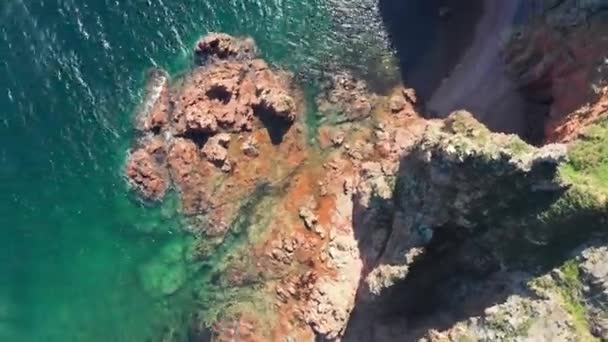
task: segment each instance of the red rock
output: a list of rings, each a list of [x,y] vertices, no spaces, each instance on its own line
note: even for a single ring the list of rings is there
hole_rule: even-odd
[[[210,114],[207,108],[203,108],[196,106],[198,107],[188,107],[184,113],[187,126],[186,130],[209,134],[213,134],[217,132],[219,127],[217,120],[214,116]]]
[[[568,142],[576,138],[583,129],[605,117],[608,112],[608,86],[599,90],[599,98],[596,100],[585,105],[560,119],[551,121],[546,125],[545,132],[545,140],[547,143],[560,142]]]
[[[228,152],[226,147],[230,141],[230,136],[226,134],[220,134],[212,137],[206,142],[202,149],[202,153],[205,158],[209,161],[218,166],[223,166],[227,158]]]
[[[213,135],[219,132],[235,132],[250,131],[260,124],[272,125],[272,123],[264,120],[281,120],[290,123],[294,121],[296,114],[296,102],[290,94],[289,79],[288,75],[271,70],[263,61],[257,60],[248,62],[237,59],[220,60],[195,69],[181,84],[174,98],[175,107],[174,112],[174,130],[177,135]],[[256,120],[256,113],[263,121]]]
[[[505,50],[506,62],[518,83],[534,104],[549,105],[549,113],[548,117],[530,112],[528,116],[529,126],[536,127],[544,125],[544,134],[545,142],[567,141],[576,135],[577,129],[589,123],[582,114],[588,111],[592,117],[595,110],[589,108],[602,101],[602,91],[596,91],[604,85],[597,80],[606,79],[606,69],[598,66],[604,64],[605,52],[608,48],[607,32],[608,28],[606,21],[599,18],[589,18],[588,24],[562,29],[548,25],[531,25],[516,39],[511,40]]]
[[[281,89],[273,88],[257,88],[260,93],[259,98],[259,105],[276,117],[284,119],[289,122],[293,122],[295,118],[295,104],[293,98]]]
[[[173,180],[178,184],[186,182],[187,178],[195,171],[200,161],[198,149],[195,143],[189,140],[180,138],[174,140],[169,152],[167,160]]]
[[[151,139],[144,142],[142,147],[135,150],[129,155],[126,167],[126,173],[129,183],[138,194],[146,200],[155,201],[161,200],[164,196],[169,185],[169,179],[164,164],[164,160],[166,152],[162,140],[158,139]]]
[[[253,69],[257,71],[268,69],[268,65],[264,60],[260,59],[253,59],[250,64]]]
[[[276,117],[281,118],[289,122],[293,122],[295,118],[295,113],[296,107],[294,99],[288,94],[286,85],[282,81],[279,76],[268,69],[264,69],[255,73],[255,83],[257,98],[255,101],[255,105],[261,107],[267,112]]]
[[[135,128],[141,131],[151,131],[155,132],[160,130],[167,125],[169,119],[170,105],[169,76],[164,70],[154,69],[148,75],[149,80],[147,84],[143,102],[137,110]]]
[[[245,141],[241,146],[241,150],[246,156],[251,157],[256,157],[259,155],[259,151],[257,147],[256,146],[256,139],[250,136]]]
[[[188,215],[200,214],[206,212],[210,207],[210,203],[209,194],[206,189],[206,178],[209,172],[202,160],[199,149],[195,143],[189,139],[177,138],[173,142],[168,154],[167,162],[172,180],[180,194],[182,203],[183,212]]]
[[[403,110],[406,106],[406,101],[404,97],[399,95],[395,95],[390,98],[390,102],[389,103],[390,109],[393,113],[397,113]]]

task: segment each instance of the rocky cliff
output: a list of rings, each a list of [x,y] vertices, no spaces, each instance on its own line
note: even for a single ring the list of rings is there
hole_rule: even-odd
[[[526,118],[528,134],[537,140],[554,141],[574,138],[578,129],[587,125],[595,120],[605,108],[606,67],[605,62],[608,40],[608,9],[605,1],[544,1],[531,1],[530,19],[526,24],[518,26],[504,48],[504,58],[510,75],[527,101],[528,107]]]
[[[550,108],[549,120],[528,119],[547,144],[529,145],[530,136],[495,133],[477,120],[485,117],[459,109],[440,119],[424,119],[426,99],[419,99],[414,89],[399,87],[380,95],[347,70],[333,70],[321,76],[321,88],[313,101],[307,101],[291,74],[258,58],[255,41],[216,33],[200,38],[193,51],[195,64],[190,72],[173,80],[164,71],[153,71],[135,122],[137,138],[126,160],[125,175],[135,196],[150,206],[175,193],[179,199],[184,226],[196,241],[192,249],[176,251],[200,276],[191,281],[201,284],[193,294],[198,305],[190,333],[192,340],[223,340],[466,341],[584,341],[608,338],[608,259],[606,227],[608,216],[608,121],[605,112],[607,90],[601,58],[605,53],[601,2],[539,1],[531,6],[530,18],[491,60],[502,56],[509,73],[502,74],[519,94]],[[184,287],[186,271],[168,262],[143,275],[144,288],[154,296],[169,296]],[[565,84],[577,84],[575,92],[565,92]]]
[[[605,194],[607,182],[600,180],[605,157],[602,141],[606,132],[602,125],[592,127],[573,145],[546,145],[541,148],[531,147],[515,136],[492,133],[465,112],[456,112],[440,123],[431,123],[422,137],[402,159],[396,181],[390,209],[383,214],[392,216],[389,232],[378,259],[364,279],[345,340],[458,340],[465,337],[474,340],[589,340],[595,335],[606,338],[602,321],[606,311],[588,303],[587,285],[581,283],[590,276],[582,275],[591,254],[596,258],[607,257],[594,247],[577,253],[577,248],[588,243],[601,243],[605,237],[604,225],[608,212]],[[606,280],[600,276],[591,281],[597,286]]]

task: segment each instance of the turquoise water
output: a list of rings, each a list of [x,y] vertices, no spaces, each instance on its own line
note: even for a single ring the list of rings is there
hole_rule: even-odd
[[[190,47],[198,36],[212,30],[251,35],[257,40],[265,58],[288,68],[304,78],[318,74],[329,61],[361,66],[378,59],[377,53],[361,53],[364,49],[377,50],[384,40],[374,17],[373,1],[362,1],[360,7],[338,1],[306,0],[228,0],[182,1],[51,0],[39,1],[4,0],[0,4],[0,341],[154,341],[170,335],[167,328],[183,330],[194,304],[189,289],[197,284],[192,274],[199,270],[180,257],[189,241],[181,230],[175,208],[170,203],[161,208],[143,208],[128,193],[121,175],[126,150],[131,138],[131,115],[140,98],[146,70],[153,66],[165,67],[174,75],[187,70],[190,62]],[[169,295],[158,294],[141,276],[170,270],[175,273],[158,281],[172,282],[173,276],[191,280],[189,285]],[[157,268],[148,266],[160,258],[163,262]]]

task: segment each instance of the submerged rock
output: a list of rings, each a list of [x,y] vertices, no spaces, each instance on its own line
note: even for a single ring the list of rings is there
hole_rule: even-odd
[[[144,290],[150,295],[154,297],[160,297],[172,295],[183,287],[187,281],[192,275],[197,266],[192,261],[192,256],[188,255],[191,251],[188,246],[188,240],[178,238],[169,241],[160,249],[159,253],[140,267],[139,271],[140,281]]]
[[[339,123],[362,120],[370,116],[374,106],[375,98],[373,94],[369,91],[364,81],[356,78],[350,74],[345,72],[332,75],[327,79],[323,92],[316,100],[319,111],[326,119],[334,123]]]
[[[256,49],[255,42],[251,39],[238,39],[227,34],[223,33],[210,33],[198,40],[195,46],[194,53],[198,63],[203,64],[214,59],[226,59],[230,58],[241,59],[250,59],[254,57],[256,53]]]

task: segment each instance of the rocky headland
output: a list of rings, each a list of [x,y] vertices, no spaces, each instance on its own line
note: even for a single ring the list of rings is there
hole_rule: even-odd
[[[530,136],[498,133],[485,126],[488,107],[482,116],[459,109],[429,120],[428,105],[442,107],[443,103],[418,97],[416,90],[401,86],[379,95],[346,69],[323,75],[322,86],[313,104],[307,102],[293,75],[258,58],[255,42],[214,32],[198,40],[192,54],[196,64],[190,72],[174,80],[162,70],[153,71],[135,121],[137,138],[127,156],[125,174],[133,192],[146,204],[155,205],[172,193],[177,194],[185,227],[196,240],[192,250],[179,250],[203,274],[204,289],[193,298],[200,304],[189,334],[191,340],[238,341],[588,341],[608,339],[608,253],[605,227],[608,219],[608,119],[605,115],[606,91],[603,63],[608,49],[602,45],[608,35],[600,4],[563,1],[539,8],[490,59],[502,58],[501,76],[518,95],[518,106],[539,102],[548,109],[542,118],[528,117],[531,112],[518,113],[543,136],[535,146],[528,144]],[[169,264],[147,290],[166,296],[179,290],[184,281]],[[577,84],[575,92],[565,92],[565,84]],[[573,25],[560,26],[571,18]]]

